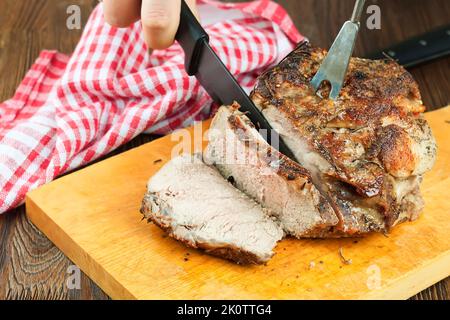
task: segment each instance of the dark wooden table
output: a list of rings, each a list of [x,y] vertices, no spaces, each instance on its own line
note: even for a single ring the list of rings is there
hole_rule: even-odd
[[[82,273],[81,279],[81,290],[69,289],[66,285],[68,267],[73,264],[40,232],[26,218],[24,205],[0,217],[0,298],[39,299],[105,299],[109,297]],[[0,102],[12,96],[19,83],[42,49],[55,49],[65,53],[71,53],[76,45],[82,30],[67,30],[66,25],[66,10],[69,5],[76,4],[80,6],[83,26],[98,0],[2,0],[2,9],[0,13]],[[361,56],[404,39],[450,23],[450,0],[368,0],[367,2],[379,5],[381,9],[381,30],[369,30],[364,28],[359,37],[355,54]],[[354,0],[280,0],[279,2],[287,9],[300,31],[315,44],[328,49],[343,22],[350,17]],[[431,110],[450,104],[450,57],[412,69],[412,73],[420,85],[425,103]],[[414,299],[450,299],[450,277],[412,297]],[[140,136],[115,151],[114,154],[123,152],[151,140],[150,136]]]

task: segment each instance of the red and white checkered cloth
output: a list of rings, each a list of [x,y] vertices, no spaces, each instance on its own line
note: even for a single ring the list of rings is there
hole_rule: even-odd
[[[141,34],[141,26],[139,22],[127,29],[119,29],[108,26],[103,19],[101,3],[93,12],[86,26],[80,41],[71,57],[52,51],[43,51],[11,99],[0,104],[0,214],[22,203],[27,192],[70,170],[90,162],[122,145],[143,132],[164,134],[210,116],[212,101],[196,80],[185,73],[182,49],[176,44],[166,50],[154,51],[150,56]],[[284,9],[275,3],[266,0],[236,4],[229,4],[208,0],[199,1],[199,12],[206,30],[210,35],[212,46],[241,84],[248,90],[253,86],[257,75],[269,66],[277,62],[303,38],[298,32]]]

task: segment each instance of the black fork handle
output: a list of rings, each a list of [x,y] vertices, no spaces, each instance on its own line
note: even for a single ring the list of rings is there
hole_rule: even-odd
[[[435,30],[407,40],[401,43],[377,53],[368,56],[369,58],[376,59],[381,59],[386,58],[386,55],[398,61],[398,63],[407,68],[413,67],[429,61],[450,55],[450,25],[448,25]]]

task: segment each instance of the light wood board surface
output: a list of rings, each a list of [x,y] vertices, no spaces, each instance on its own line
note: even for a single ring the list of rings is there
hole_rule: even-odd
[[[362,239],[308,240],[287,239],[279,243],[274,258],[265,266],[242,266],[187,248],[182,244],[168,237],[154,225],[141,221],[139,208],[148,178],[169,159],[175,142],[168,136],[91,166],[57,180],[30,193],[26,201],[27,213],[32,222],[109,295],[117,299],[337,299],[406,299],[450,274],[450,203],[448,193],[450,189],[450,107],[426,114],[439,146],[437,162],[432,171],[426,174],[421,188],[427,205],[419,220],[396,227],[389,236],[374,234]],[[338,252],[341,247],[344,257],[352,260],[352,264],[344,264]]]

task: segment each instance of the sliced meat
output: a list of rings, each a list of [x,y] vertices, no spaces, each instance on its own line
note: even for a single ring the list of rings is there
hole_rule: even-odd
[[[286,233],[298,238],[305,237],[314,237],[321,234],[339,222],[330,205],[311,182],[311,178],[307,170],[269,146],[245,115],[238,111],[239,105],[235,104],[230,107],[221,107],[216,114],[209,131],[209,144],[205,151],[204,157],[206,162],[215,166],[225,178],[232,182],[240,190],[254,199],[264,207],[270,210],[280,223]]]
[[[328,236],[358,235],[373,231],[386,232],[398,222],[416,218],[423,205],[419,189],[420,176],[433,166],[436,153],[436,144],[430,129],[422,114],[425,109],[422,103],[418,87],[411,75],[394,61],[386,60],[375,61],[356,58],[352,58],[340,97],[335,101],[328,99],[330,85],[323,85],[316,96],[310,83],[326,54],[325,50],[311,47],[308,43],[302,43],[277,66],[261,75],[251,96],[256,105],[260,108],[274,128],[278,130],[299,161],[310,173],[315,184],[320,185],[340,219],[340,223],[330,232]],[[396,192],[406,185],[412,191],[408,194]]]
[[[272,256],[275,245],[283,236],[283,232],[279,224],[270,217],[267,210],[263,208],[256,202],[235,188],[220,175],[217,170],[205,164],[199,155],[183,155],[172,160],[168,163],[149,180],[141,211],[147,219],[152,221],[168,232],[170,236],[183,242],[191,247],[203,249],[209,253],[244,264],[255,264],[267,262]]]
[[[363,235],[370,232],[387,232],[394,226],[405,221],[416,219],[423,206],[420,190],[421,176],[433,166],[436,155],[436,144],[430,128],[422,115],[425,109],[422,103],[418,87],[409,73],[394,61],[375,61],[352,58],[342,91],[336,102],[327,98],[330,91],[329,85],[323,85],[316,95],[310,83],[327,52],[303,42],[277,66],[261,75],[251,97],[295,154],[299,164],[290,160],[268,145],[236,106],[220,108],[213,121],[209,134],[209,143],[204,157],[183,155],[172,160],[150,179],[141,210],[147,219],[153,221],[175,238],[192,247],[204,249],[209,253],[241,263],[263,263],[270,259],[277,242],[286,234],[298,237],[343,237]]]

